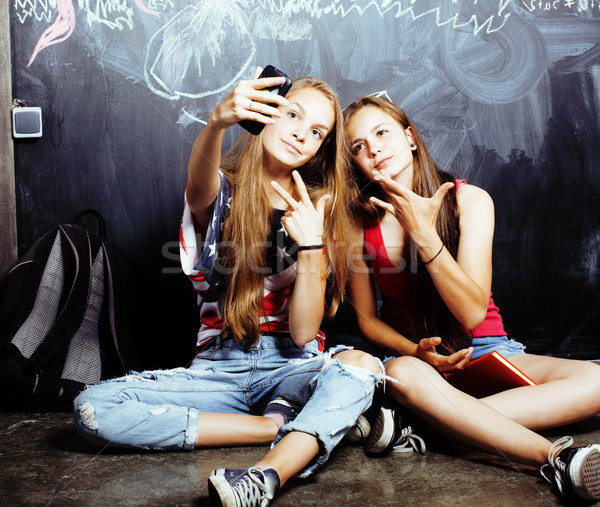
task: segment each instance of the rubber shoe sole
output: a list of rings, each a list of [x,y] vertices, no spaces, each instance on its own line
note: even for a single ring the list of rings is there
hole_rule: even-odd
[[[373,424],[368,438],[365,444],[364,451],[373,454],[379,454],[385,452],[393,441],[395,428],[394,419],[394,414],[392,410],[386,408],[382,408],[379,413]]]
[[[347,432],[346,436],[349,441],[354,442],[362,442],[370,435],[371,431],[371,426],[369,422],[365,416],[361,415],[357,420],[355,425]]]
[[[211,476],[208,479],[208,486],[210,502],[210,506],[235,507],[235,498],[231,486],[222,473],[224,469],[219,469],[212,472]]]
[[[569,473],[572,485],[576,493],[583,498],[591,500],[600,500],[600,455],[599,446],[592,446],[588,448],[580,450],[573,458],[569,466]],[[571,470],[579,470],[577,476],[570,475]]]

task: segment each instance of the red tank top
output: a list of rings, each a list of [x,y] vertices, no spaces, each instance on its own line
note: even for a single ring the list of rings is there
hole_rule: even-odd
[[[379,222],[373,222],[365,227],[364,235],[366,260],[372,270],[374,280],[381,294],[381,306],[380,313],[382,320],[407,337],[414,340],[418,340],[425,337],[425,326],[416,324],[414,316],[422,313],[417,303],[416,290],[416,269],[409,265],[395,266],[389,258],[383,239]],[[496,336],[502,336],[506,335],[498,308],[494,303],[490,293],[487,315],[483,322],[469,333],[473,337]],[[456,192],[464,180],[455,180]]]

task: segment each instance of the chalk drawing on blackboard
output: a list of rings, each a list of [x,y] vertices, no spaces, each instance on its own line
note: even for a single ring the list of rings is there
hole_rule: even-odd
[[[329,0],[292,0],[276,2],[263,0],[193,1],[177,12],[171,0],[150,0],[147,7],[143,0],[132,0],[137,10],[128,5],[128,1],[78,0],[77,7],[84,14],[89,29],[97,25],[115,31],[133,30],[137,24],[148,30],[151,25],[135,12],[161,18],[162,26],[153,32],[148,41],[144,75],[151,90],[162,97],[174,100],[184,97],[198,98],[220,92],[239,79],[251,64],[258,39],[265,38],[284,41],[304,39],[310,37],[310,24],[297,18],[319,18],[325,14],[343,18],[353,13],[362,15],[368,12],[382,17],[405,17],[412,20],[429,19],[438,27],[448,25],[457,30],[470,28],[472,35],[495,33],[503,28],[511,14],[508,7],[514,0],[499,0],[496,13],[482,15],[477,0],[456,1],[447,0],[433,7],[428,0],[355,0],[351,1]],[[14,8],[21,24],[30,16],[39,22],[51,20],[55,11],[54,21],[39,39],[31,55],[28,65],[32,64],[40,52],[50,45],[65,41],[71,36],[75,28],[76,13],[73,0],[15,0]],[[201,91],[185,88],[196,78],[204,76],[203,70],[208,65],[214,67],[223,56],[223,47],[235,47],[240,54],[237,60],[239,72],[225,80],[221,79],[218,86],[203,86]],[[230,34],[235,34],[240,45],[221,45]]]
[[[256,49],[254,38],[247,27],[247,21],[244,12],[235,5],[228,9],[219,4],[212,3],[209,7],[188,6],[180,11],[152,36],[148,46],[144,69],[144,75],[148,86],[155,94],[170,100],[176,100],[182,97],[199,98],[226,90],[240,79],[253,60]],[[219,66],[223,69],[238,69],[237,73],[225,80],[220,72],[203,72],[204,67],[213,68]],[[235,48],[235,51],[227,51],[223,48]]]
[[[517,101],[535,89],[546,74],[549,65],[578,51],[580,55],[598,43],[597,20],[571,16],[564,17],[558,25],[554,20],[536,16],[524,3],[513,0],[493,0],[483,3],[477,0],[296,0],[178,0],[76,0],[14,0],[14,8],[22,25],[28,17],[40,24],[51,23],[36,44],[28,65],[32,64],[44,47],[64,41],[73,34],[76,14],[78,23],[85,18],[85,26],[78,27],[77,34],[102,60],[101,64],[115,69],[130,80],[143,81],[152,93],[170,101],[184,101],[179,122],[185,125],[205,114],[202,105],[197,112],[189,102],[221,93],[252,72],[254,66],[269,63],[257,60],[257,53],[266,43],[279,48],[282,43],[309,42],[320,53],[329,33],[320,38],[315,36],[317,24],[348,19],[353,24],[361,17],[368,21],[368,30],[378,20],[402,19],[404,26],[419,26],[439,32],[440,44],[428,47],[431,51],[430,60],[444,80],[469,99],[488,104],[507,104]],[[328,54],[330,68],[343,63],[343,57],[334,52]],[[388,65],[396,69],[397,62],[384,58],[373,62],[373,67]],[[357,67],[360,78],[346,72],[345,78],[351,80],[363,79],[365,70]],[[552,4],[568,9],[567,0],[557,0]],[[363,47],[348,48],[348,55],[359,54]],[[397,49],[389,46],[379,51],[376,57]],[[578,60],[570,58],[563,65],[582,65]],[[410,43],[402,40],[400,52]],[[111,53],[108,46],[120,52]]]
[[[63,41],[69,38],[75,29],[75,11],[71,0],[57,0],[56,4],[58,12],[55,20],[50,27],[45,30],[39,39],[34,49],[28,64],[29,67],[40,51],[49,46]]]
[[[207,123],[207,121],[199,119],[199,118],[192,114],[185,110],[187,109],[183,108],[182,107],[182,112],[187,118],[193,122],[202,123],[200,124],[206,125]]]
[[[376,92],[370,94],[371,96],[378,97],[378,98],[382,97],[388,100],[388,101],[393,102],[388,93],[387,90],[384,90]]]

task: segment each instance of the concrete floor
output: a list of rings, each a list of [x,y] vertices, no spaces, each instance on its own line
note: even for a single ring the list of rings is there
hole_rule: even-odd
[[[208,506],[207,477],[212,469],[221,467],[240,468],[251,465],[267,451],[264,447],[201,450],[187,453],[103,451],[99,452],[80,439],[74,430],[69,413],[16,413],[0,413],[0,506],[71,506],[137,506]],[[514,467],[507,461],[449,446],[443,447],[428,442],[428,452],[423,456],[398,453],[375,459],[366,457],[360,446],[341,445],[328,464],[310,480],[295,480],[287,484],[273,503],[277,507],[310,505],[337,506],[421,505],[434,506],[449,505],[494,506],[521,505],[536,506],[563,505],[535,469],[523,466]],[[574,437],[576,444],[600,442],[600,415],[549,434],[550,440],[568,433]]]

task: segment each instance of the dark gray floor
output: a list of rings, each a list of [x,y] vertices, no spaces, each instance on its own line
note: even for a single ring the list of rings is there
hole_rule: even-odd
[[[208,506],[207,477],[212,469],[222,467],[241,468],[252,464],[266,452],[265,447],[202,450],[186,453],[99,452],[79,439],[74,430],[69,414],[27,413],[0,413],[0,506],[32,505],[77,506],[133,505],[156,506]],[[453,447],[429,449],[425,456],[393,454],[377,459],[365,457],[361,447],[342,445],[324,468],[311,479],[290,482],[272,504],[277,506],[320,505],[328,506],[407,505],[445,506],[450,505],[494,506],[517,505],[544,506],[561,504],[536,470],[524,466],[512,467],[507,461]],[[600,415],[547,435],[550,439],[570,433],[578,444],[600,442]]]

